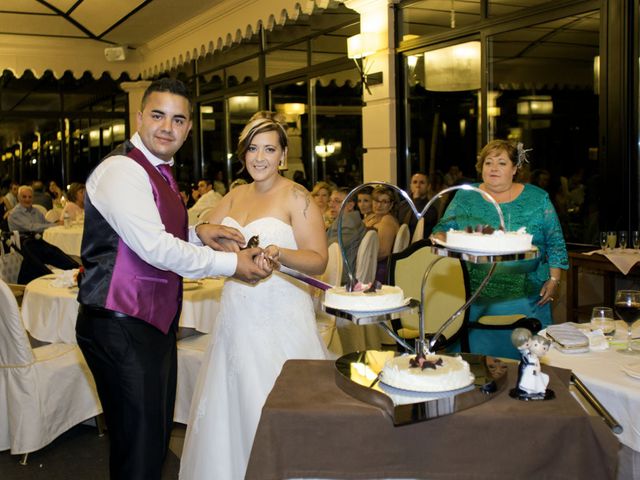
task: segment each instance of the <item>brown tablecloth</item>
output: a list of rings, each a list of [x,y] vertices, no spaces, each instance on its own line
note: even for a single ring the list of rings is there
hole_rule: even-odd
[[[549,401],[524,402],[509,398],[507,387],[488,402],[452,415],[416,424],[398,427],[378,408],[357,400],[343,392],[334,381],[334,362],[293,360],[286,363],[263,409],[248,467],[246,479],[326,478],[365,479],[388,478],[471,479],[544,479],[615,478],[619,442],[599,417],[587,416],[568,391],[569,370],[543,367],[550,376],[550,388],[556,392],[556,399]],[[516,366],[511,364],[507,381],[510,386],[515,383]]]

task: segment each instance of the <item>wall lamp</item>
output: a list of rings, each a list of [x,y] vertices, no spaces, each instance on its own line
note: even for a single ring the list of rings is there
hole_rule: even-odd
[[[371,94],[369,86],[383,84],[383,72],[378,72],[370,73],[371,63],[366,61],[366,58],[376,52],[376,34],[368,32],[362,33],[349,37],[347,41],[348,58],[353,59],[355,63],[363,84],[369,94]]]

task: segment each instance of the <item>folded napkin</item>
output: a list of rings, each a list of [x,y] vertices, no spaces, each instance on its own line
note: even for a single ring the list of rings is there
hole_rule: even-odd
[[[547,334],[554,342],[557,349],[564,353],[584,353],[589,351],[589,338],[579,329],[573,324],[569,322],[549,326],[546,330]]]
[[[74,269],[70,270],[58,270],[54,273],[55,277],[53,281],[49,284],[53,287],[58,288],[69,288],[77,286],[77,279],[78,269]]]
[[[600,249],[583,253],[586,255],[599,254],[605,256],[612,263],[626,276],[636,263],[640,261],[640,252],[633,249],[613,250],[602,250]]]

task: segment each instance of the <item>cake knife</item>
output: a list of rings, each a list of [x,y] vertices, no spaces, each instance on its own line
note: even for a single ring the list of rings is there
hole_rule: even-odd
[[[308,284],[312,286],[320,289],[324,291],[334,287],[333,286],[315,278],[290,268],[283,265],[280,265],[279,271],[290,276]]]

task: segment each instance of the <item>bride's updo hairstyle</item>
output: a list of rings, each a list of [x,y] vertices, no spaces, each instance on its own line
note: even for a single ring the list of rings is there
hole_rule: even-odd
[[[238,159],[241,161],[244,168],[245,160],[245,155],[255,136],[262,133],[273,131],[277,132],[280,145],[284,152],[288,146],[288,139],[286,131],[288,127],[283,115],[275,112],[265,111],[258,111],[249,120],[247,124],[242,131],[239,137],[237,152]]]

